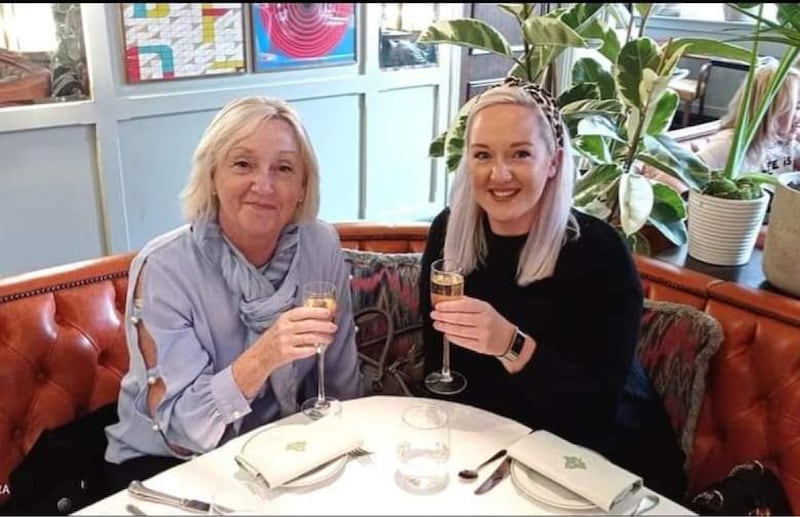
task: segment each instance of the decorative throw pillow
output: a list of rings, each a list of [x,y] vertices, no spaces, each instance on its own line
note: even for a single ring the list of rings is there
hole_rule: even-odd
[[[381,361],[382,350],[378,349],[373,351],[368,348],[382,346],[389,330],[386,319],[372,314],[358,321],[359,329],[358,340],[361,353],[365,354],[390,373],[403,375],[412,386],[416,386],[422,379],[422,320],[419,310],[419,297],[418,282],[420,271],[421,253],[388,253],[343,249],[344,258],[351,271],[351,292],[354,315],[373,307],[388,315],[391,320],[391,333],[389,347]]]
[[[637,347],[638,355],[665,406],[676,434],[680,439],[682,449],[686,455],[686,467],[690,465],[696,425],[706,386],[706,377],[711,359],[719,348],[723,337],[721,326],[715,318],[689,305],[663,301],[645,300],[641,334]]]

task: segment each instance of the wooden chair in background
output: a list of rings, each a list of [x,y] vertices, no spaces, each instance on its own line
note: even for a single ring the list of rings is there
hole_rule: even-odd
[[[669,86],[674,89],[679,96],[682,107],[683,115],[681,128],[689,125],[693,101],[698,101],[698,115],[702,118],[704,110],[704,102],[709,78],[712,66],[712,62],[708,60],[701,65],[697,78],[684,78],[672,81]]]

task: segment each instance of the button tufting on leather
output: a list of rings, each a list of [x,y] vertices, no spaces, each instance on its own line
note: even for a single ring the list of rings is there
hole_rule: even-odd
[[[22,439],[24,433],[23,429],[18,427],[13,430],[12,435],[12,436],[14,440],[18,440]]]
[[[35,375],[35,379],[39,382],[43,382],[47,380],[48,376],[47,377],[47,372],[44,370],[38,370]]]

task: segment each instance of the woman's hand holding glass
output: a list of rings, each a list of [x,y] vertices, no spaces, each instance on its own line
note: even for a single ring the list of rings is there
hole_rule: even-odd
[[[297,307],[284,312],[268,330],[259,339],[256,345],[261,347],[261,359],[264,364],[268,364],[272,370],[298,359],[309,357],[316,353],[318,346],[326,346],[334,340],[337,327],[333,320],[333,315],[327,308],[313,307]]]
[[[515,327],[488,303],[478,299],[465,296],[461,298],[438,303],[431,314],[434,329],[443,333],[450,342],[479,353],[498,356],[504,353],[515,332]]]

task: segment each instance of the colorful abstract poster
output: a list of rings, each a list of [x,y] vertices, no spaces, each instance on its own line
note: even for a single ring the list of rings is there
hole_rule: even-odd
[[[128,82],[132,83],[246,72],[247,68],[243,26],[243,4],[226,3],[122,3],[121,8],[125,47],[125,68]]]
[[[356,63],[356,19],[354,3],[253,3],[252,9],[253,53],[254,70],[258,72],[280,70],[290,68],[328,66]]]

